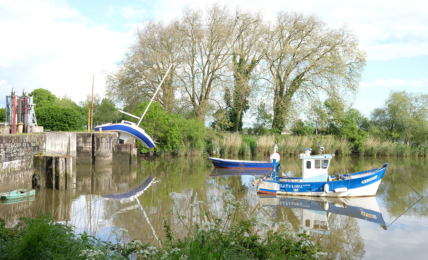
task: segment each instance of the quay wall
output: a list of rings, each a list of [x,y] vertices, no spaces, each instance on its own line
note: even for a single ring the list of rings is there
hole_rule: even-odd
[[[0,134],[0,192],[5,192],[20,188],[32,188],[32,180],[35,170],[34,156],[39,155],[65,156],[72,158],[79,165],[108,165],[118,163],[136,163],[137,159],[137,150],[134,145],[128,143],[130,140],[125,144],[119,144],[119,135],[115,132],[76,133],[62,132],[46,132],[42,133],[20,134]]]

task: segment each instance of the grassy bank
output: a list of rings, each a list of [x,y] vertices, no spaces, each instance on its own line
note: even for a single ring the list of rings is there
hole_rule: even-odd
[[[137,240],[132,240],[125,229],[119,229],[113,232],[114,242],[102,241],[85,233],[77,235],[73,233],[73,227],[67,224],[56,223],[48,216],[41,216],[35,219],[27,218],[22,218],[17,226],[13,228],[5,228],[4,222],[0,221],[0,259],[165,259],[296,259],[318,259],[324,257],[325,253],[321,252],[320,247],[312,242],[306,234],[294,232],[290,223],[286,222],[277,223],[278,228],[272,229],[271,214],[260,208],[249,217],[243,206],[246,202],[242,200],[236,200],[230,192],[226,191],[223,195],[223,206],[210,211],[210,205],[217,202],[216,198],[209,201],[194,201],[190,206],[194,208],[195,214],[190,220],[180,212],[180,193],[170,193],[173,204],[170,214],[189,232],[183,237],[178,237],[167,221],[164,222],[165,239],[156,247]]]

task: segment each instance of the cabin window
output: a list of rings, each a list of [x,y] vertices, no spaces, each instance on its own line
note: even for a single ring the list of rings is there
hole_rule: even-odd
[[[327,169],[329,161],[328,160],[324,160],[322,165],[322,169]]]
[[[308,218],[306,221],[305,219],[305,223],[306,227],[310,227],[310,221]]]
[[[311,161],[307,161],[306,164],[307,169],[311,169]]]
[[[319,229],[320,227],[320,221],[318,220],[314,220],[314,229]]]
[[[321,161],[319,160],[315,160],[315,169],[320,169],[321,167]]]

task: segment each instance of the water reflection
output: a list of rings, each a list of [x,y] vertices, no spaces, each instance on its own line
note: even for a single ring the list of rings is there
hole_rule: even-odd
[[[408,209],[420,197],[396,175],[402,176],[412,187],[425,196],[428,195],[428,159],[355,157],[337,157],[332,161],[330,173],[356,172],[377,167],[387,161],[389,166],[378,191],[376,198],[337,199],[305,198],[298,197],[282,198],[258,196],[255,188],[251,184],[260,173],[253,171],[247,172],[215,170],[209,160],[200,158],[175,158],[167,157],[144,161],[136,165],[85,166],[76,165],[76,190],[38,190],[34,199],[13,204],[0,203],[0,218],[4,218],[8,227],[16,225],[20,216],[35,217],[41,213],[50,213],[56,221],[67,221],[76,226],[76,233],[85,231],[104,239],[109,239],[112,231],[117,228],[129,229],[130,236],[155,245],[164,238],[163,223],[166,219],[179,236],[184,236],[188,231],[177,218],[168,213],[173,209],[173,204],[168,194],[172,192],[181,193],[181,198],[177,202],[180,214],[185,215],[187,224],[204,222],[196,215],[208,209],[220,210],[223,206],[221,196],[225,190],[230,190],[237,199],[244,199],[248,208],[246,213],[239,217],[248,218],[257,206],[274,208],[274,221],[286,220],[291,223],[295,231],[306,230],[311,233],[311,239],[321,244],[324,250],[329,253],[329,258],[338,259],[351,259],[376,255],[376,247],[388,248],[381,243],[393,239],[399,241],[403,235],[394,237],[394,230],[399,228],[403,230],[428,230],[428,200],[422,200],[413,207]],[[283,173],[294,177],[301,176],[301,161],[297,158],[283,158],[281,162]],[[207,206],[189,207],[193,201],[204,201],[214,197],[220,200]],[[386,230],[376,225],[384,227],[391,224],[397,217],[395,224]],[[423,236],[417,241],[428,242]],[[129,199],[121,199],[129,195]],[[262,157],[252,159],[262,160]]]

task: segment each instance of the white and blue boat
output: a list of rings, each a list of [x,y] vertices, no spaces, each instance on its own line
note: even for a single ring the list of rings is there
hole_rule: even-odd
[[[121,123],[109,123],[101,125],[99,125],[95,127],[95,131],[114,131],[119,133],[120,135],[120,139],[126,142],[130,136],[134,137],[136,139],[141,142],[148,148],[154,148],[155,146],[154,142],[146,132],[140,127],[136,124],[132,122],[123,120]]]
[[[379,168],[373,169],[366,171],[348,174],[343,174],[329,175],[328,170],[331,160],[335,154],[327,154],[311,155],[311,149],[306,149],[305,153],[299,155],[302,162],[302,177],[280,177],[276,176],[278,172],[277,162],[279,158],[273,160],[274,169],[272,174],[262,177],[253,183],[253,185],[258,184],[257,192],[263,194],[288,195],[310,196],[333,197],[354,197],[375,196],[388,164],[386,163]]]
[[[242,160],[220,159],[221,158],[208,157],[211,161],[213,164],[215,168],[234,169],[258,170],[271,170],[273,166],[270,162],[266,161],[258,161]]]

